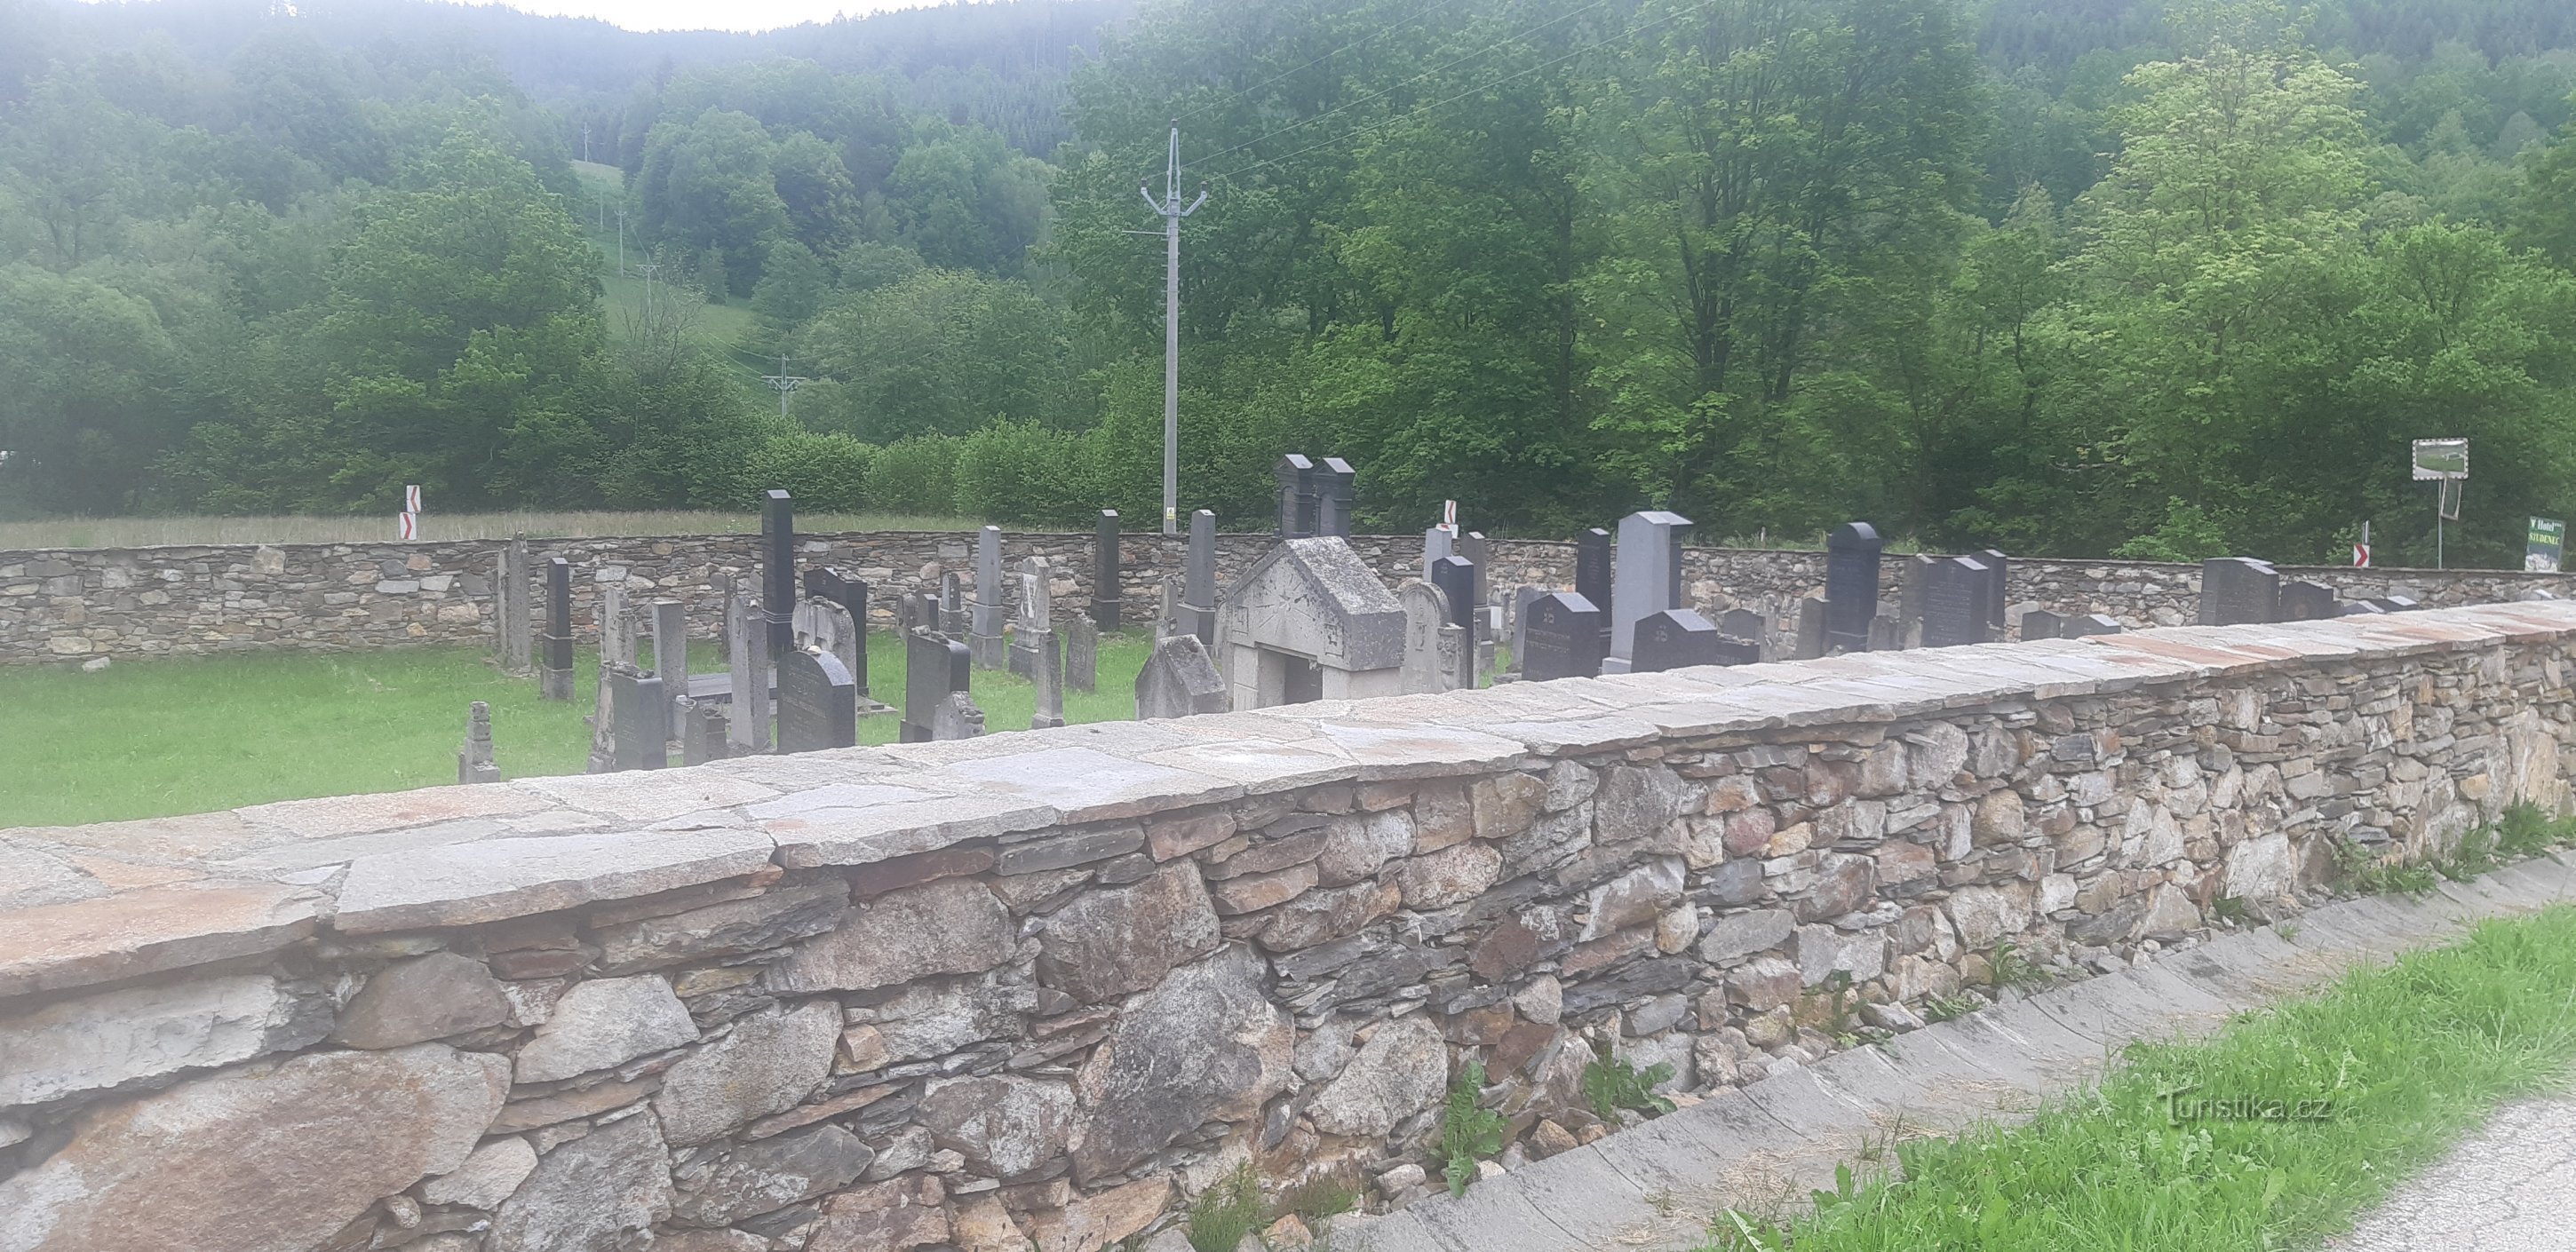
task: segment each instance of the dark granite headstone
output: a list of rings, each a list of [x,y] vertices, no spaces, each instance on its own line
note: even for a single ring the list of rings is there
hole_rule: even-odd
[[[2067,618],[2061,623],[2059,637],[2072,638],[2123,633],[2125,627],[2116,619],[2100,613]]]
[[[1920,646],[1928,648],[1983,643],[1989,639],[1987,616],[1988,588],[1993,575],[1977,558],[1956,556],[1924,567]]]
[[[937,632],[916,630],[905,638],[907,664],[905,701],[899,728],[899,741],[908,743],[933,741],[935,709],[947,702],[950,694],[970,688],[972,660],[968,647]]]
[[[614,766],[617,770],[660,769],[667,764],[669,702],[661,678],[639,676],[629,671],[611,672]]]
[[[1764,659],[1759,645],[1747,640],[1728,638],[1721,634],[1714,646],[1715,659],[1710,663],[1729,666],[1760,663]]]
[[[1314,524],[1316,491],[1314,481],[1315,465],[1311,459],[1299,453],[1286,453],[1273,466],[1276,483],[1278,537],[1282,539],[1312,537],[1315,533]]]
[[[2371,598],[2372,603],[2386,613],[2417,611],[2425,608],[2419,601],[2411,597],[2400,595]]]
[[[787,491],[773,488],[765,493],[761,547],[762,609],[768,636],[768,645],[772,656],[783,656],[793,651],[793,610],[797,587],[794,569],[794,527],[792,499]]]
[[[2341,602],[2338,606],[2336,617],[2348,616],[2379,615],[2386,611],[2374,601],[2365,600]]]
[[[2020,638],[2025,641],[2060,638],[2065,619],[2055,612],[2041,609],[2033,609],[2024,611],[2020,618]]]
[[[1517,658],[1523,678],[1530,681],[1598,676],[1602,656],[1601,611],[1580,594],[1559,592],[1540,596],[1525,608],[1521,630],[1522,649]]]
[[[572,695],[573,644],[571,618],[571,569],[564,557],[553,557],[546,564],[547,624],[542,643],[541,698],[570,701]]]
[[[792,651],[780,659],[777,669],[778,740],[783,754],[852,746],[856,745],[856,691],[854,679],[834,654],[820,651]]]
[[[1477,581],[1477,570],[1472,562],[1462,557],[1448,556],[1433,560],[1430,581],[1447,599],[1450,622],[1467,630],[1471,641],[1477,637],[1479,624],[1476,620],[1474,594]]]
[[[851,578],[833,567],[812,567],[807,570],[805,589],[807,597],[821,599],[840,606],[848,612],[856,635],[855,665],[851,667],[851,676],[856,685],[856,694],[863,698],[869,694],[867,636],[869,617],[869,586],[865,581]]]
[[[2315,582],[2304,580],[2291,580],[2281,584],[2278,599],[2278,616],[2280,621],[2302,621],[2327,619],[2337,615],[2337,596],[2333,589]]]
[[[1491,639],[1490,623],[1484,620],[1485,610],[1491,603],[1489,572],[1491,543],[1481,531],[1469,531],[1459,538],[1455,554],[1471,563],[1474,574],[1472,594],[1466,605],[1478,618],[1478,638]]]
[[[2250,558],[2230,557],[2204,560],[2198,614],[2199,625],[2224,625],[2266,623],[2279,619],[2279,575],[2268,563]]]
[[[1631,658],[1632,672],[1647,673],[1690,666],[1723,664],[1720,631],[1694,610],[1670,609],[1648,615],[1637,622]]]
[[[1772,631],[1768,615],[1751,610],[1736,608],[1724,611],[1717,622],[1721,634],[1729,638],[1760,644],[1765,641]]]
[[[1100,631],[1115,631],[1119,628],[1121,609],[1121,569],[1120,516],[1116,510],[1101,510],[1096,530],[1090,619]]]
[[[1314,477],[1317,490],[1316,535],[1347,538],[1351,535],[1355,477],[1355,471],[1347,461],[1336,457],[1326,457],[1319,464]]]
[[[1614,578],[1612,536],[1608,530],[1596,527],[1585,530],[1576,538],[1575,581],[1574,592],[1600,612],[1604,655],[1607,649],[1610,629],[1609,616]]]
[[[1827,648],[1861,652],[1869,647],[1870,624],[1878,609],[1880,560],[1883,542],[1871,524],[1851,521],[1835,528],[1828,537],[1826,582],[1827,622]]]
[[[1973,554],[1974,558],[1987,569],[1986,605],[1987,635],[1989,639],[2002,639],[2007,629],[2006,611],[2008,600],[2008,571],[2009,557],[2000,550],[1989,549]]]

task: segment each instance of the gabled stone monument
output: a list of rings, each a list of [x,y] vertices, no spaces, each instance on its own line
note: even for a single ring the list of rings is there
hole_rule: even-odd
[[[1184,633],[1161,638],[1135,682],[1136,716],[1143,721],[1228,711],[1227,687],[1196,636]]]
[[[1251,709],[1318,699],[1358,698],[1400,693],[1405,632],[1405,609],[1346,541],[1335,537],[1285,540],[1252,565],[1228,591],[1218,610],[1217,654],[1234,709]]]

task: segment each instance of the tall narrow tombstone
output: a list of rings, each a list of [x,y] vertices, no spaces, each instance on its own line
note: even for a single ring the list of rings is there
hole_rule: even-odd
[[[1025,559],[1021,572],[1021,614],[1015,625],[1013,643],[1014,663],[1021,656],[1028,657],[1028,676],[1038,686],[1034,729],[1063,725],[1061,656],[1052,626],[1052,566],[1043,555],[1033,555]]]
[[[1467,559],[1457,556],[1447,556],[1434,561],[1428,581],[1442,592],[1447,605],[1447,619],[1450,623],[1472,631],[1476,627],[1473,595],[1477,580],[1475,566]]]
[[[1050,630],[1039,633],[1034,659],[1033,680],[1035,691],[1031,729],[1044,729],[1064,726],[1064,653],[1061,633]]]
[[[1405,641],[1400,670],[1401,691],[1405,694],[1429,694],[1455,689],[1457,676],[1453,667],[1442,665],[1442,632],[1456,630],[1448,596],[1441,586],[1410,580],[1397,593],[1405,613]]]
[[[1719,629],[1693,610],[1677,608],[1660,611],[1639,620],[1634,629],[1634,649],[1631,658],[1632,672],[1649,673],[1691,666],[1720,664],[1723,658]]]
[[[1933,562],[1925,568],[1920,643],[1927,648],[1976,644],[1988,641],[1987,599],[1991,573],[1980,561],[1970,557],[1955,557]]]
[[[1521,651],[1518,655],[1521,675],[1527,682],[1598,675],[1602,657],[1600,619],[1605,615],[1585,597],[1577,593],[1557,592],[1538,596],[1524,612]]]
[[[2042,609],[2031,609],[2024,612],[2019,619],[2020,638],[2024,641],[2059,638],[2062,634],[2065,619],[2056,612]]]
[[[685,605],[677,600],[655,600],[651,606],[650,629],[654,653],[653,674],[662,680],[664,693],[674,705],[666,721],[667,726],[677,728],[677,703],[686,698],[690,674],[687,650]]]
[[[633,689],[612,680],[620,675],[632,676],[638,673],[635,637],[627,613],[623,587],[612,582],[599,584],[595,613],[600,640],[599,679],[596,685],[592,725],[594,736],[587,772],[602,773],[622,768],[618,763],[619,747],[616,736],[622,728],[617,707],[620,697],[631,698]]]
[[[1435,641],[1452,689],[1474,689],[1480,685],[1484,655],[1480,617],[1474,598],[1479,580],[1477,567],[1464,557],[1452,556],[1434,561],[1431,581],[1445,597],[1449,630],[1440,632]]]
[[[2333,589],[2312,581],[2294,580],[2280,584],[2277,614],[2282,621],[2321,620],[2337,616],[2336,595]]]
[[[1316,535],[1347,538],[1351,535],[1355,479],[1355,471],[1347,461],[1337,457],[1326,457],[1319,464],[1315,477],[1317,488]]]
[[[832,652],[817,649],[792,651],[780,659],[778,667],[778,742],[782,754],[856,746],[856,680]]]
[[[1190,632],[1183,624],[1183,613],[1179,580],[1166,577],[1160,584],[1159,605],[1153,637],[1157,639]]]
[[[2278,619],[2280,577],[2270,564],[2249,557],[2212,558],[2203,562],[2198,617],[2198,625],[2223,625],[2267,623]]]
[[[792,648],[792,617],[797,588],[794,561],[795,540],[792,499],[786,490],[772,489],[765,492],[761,548],[762,610],[766,625],[767,645],[771,656],[783,655]]]
[[[662,680],[627,667],[603,672],[603,688],[614,692],[609,704],[612,720],[610,770],[662,769],[667,763],[667,748],[670,735],[670,704]]]
[[[906,637],[915,627],[935,628],[935,623],[925,616],[922,606],[923,597],[916,593],[903,593],[897,597],[894,608],[895,626],[895,637],[899,641]]]
[[[773,744],[770,710],[771,685],[767,630],[755,596],[740,589],[727,600],[727,631],[730,690],[727,706],[729,744],[734,755],[767,753]]]
[[[1491,544],[1483,532],[1469,531],[1459,538],[1456,555],[1471,563],[1474,575],[1472,594],[1465,607],[1479,617],[1478,633],[1480,638],[1490,638],[1482,623],[1485,608],[1491,603],[1489,564]]]
[[[517,535],[504,544],[499,551],[495,596],[501,665],[506,673],[523,676],[533,668],[534,658],[532,630],[530,553],[524,535]]]
[[[998,669],[1006,665],[1005,612],[1000,535],[998,526],[988,525],[979,530],[968,642],[974,665],[979,668]]]
[[[1880,558],[1884,543],[1871,524],[1851,521],[1835,528],[1827,539],[1826,601],[1827,605],[1826,642],[1828,650],[1861,651],[1869,648],[1870,624],[1878,609]]]
[[[1793,653],[1794,659],[1813,659],[1825,656],[1827,651],[1829,605],[1824,600],[1802,597],[1797,603],[1798,613]]]
[[[1429,528],[1424,532],[1423,567],[1422,579],[1427,582],[1431,580],[1431,571],[1439,560],[1456,555],[1456,536],[1447,526],[1441,525]]]
[[[2101,614],[2091,614],[2067,618],[2060,625],[2059,638],[2077,638],[2094,635],[2120,634],[2124,629],[2117,619]]]
[[[965,636],[970,625],[971,615],[964,591],[962,578],[956,571],[945,571],[942,576],[936,621],[933,627],[937,632],[957,639]]]
[[[2006,553],[1994,548],[1973,554],[1975,559],[1987,570],[1985,600],[1988,639],[2002,639],[2007,627],[2006,615],[2009,598],[2009,559]]]
[[[1577,536],[1574,579],[1574,591],[1601,613],[1602,655],[1608,656],[1610,631],[1610,611],[1613,604],[1614,579],[1612,535],[1605,529],[1594,527]]]
[[[1905,559],[1900,566],[1897,615],[1903,635],[1898,646],[1923,646],[1921,638],[1927,592],[1934,577],[1935,568],[1943,558],[1926,554],[1916,554]]]
[[[1223,681],[1208,656],[1204,644],[1193,634],[1181,634],[1159,640],[1135,682],[1137,717],[1143,721],[1228,711],[1228,700]]]
[[[466,737],[458,755],[458,783],[463,784],[499,783],[503,778],[495,759],[488,704],[482,701],[475,701],[470,704]]]
[[[870,611],[870,587],[865,581],[851,577],[834,567],[816,566],[805,571],[805,597],[837,605],[847,618],[848,633],[835,653],[850,672],[862,701],[867,699],[869,692],[866,634]]]
[[[1191,514],[1180,619],[1181,630],[1198,638],[1203,646],[1213,644],[1216,630],[1218,593],[1216,573],[1216,520],[1213,511],[1202,509]]]
[[[1316,492],[1313,478],[1316,467],[1311,459],[1299,453],[1286,453],[1273,466],[1276,483],[1278,538],[1283,539],[1311,537],[1315,534],[1314,523]]]
[[[1120,516],[1116,510],[1101,510],[1097,524],[1093,558],[1093,577],[1089,619],[1099,631],[1115,631],[1119,628],[1122,601],[1120,527]]]
[[[548,625],[544,638],[545,648],[540,674],[540,693],[542,699],[568,701],[573,698],[573,644],[571,618],[571,573],[569,563],[564,557],[549,558],[546,568]]]
[[[1090,617],[1076,614],[1069,618],[1065,633],[1065,682],[1071,689],[1088,693],[1096,691],[1099,627]]]
[[[682,745],[683,765],[697,765],[727,758],[728,721],[724,704],[716,701],[684,698],[676,702],[681,719],[678,736]]]
[[[1605,673],[1630,672],[1636,623],[1659,612],[1680,608],[1681,531],[1692,524],[1689,519],[1668,511],[1641,511],[1620,520],[1615,555],[1614,589],[1610,611],[1612,626],[1610,653],[1603,664]]]
[[[1540,599],[1550,593],[1547,588],[1525,584],[1515,588],[1511,630],[1513,670],[1518,671],[1523,668],[1522,661],[1525,651],[1530,609]]]

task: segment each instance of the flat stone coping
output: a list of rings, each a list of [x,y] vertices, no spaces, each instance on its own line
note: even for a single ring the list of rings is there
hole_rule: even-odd
[[[1564,755],[1617,751],[1654,742],[1885,722],[2016,700],[2044,700],[2347,660],[2364,662],[2576,635],[2576,602],[2528,602],[2286,624],[2170,628],[2125,634],[1497,686],[1479,691],[1322,702],[1169,720],[1088,724],[955,741],[736,759],[694,767],[291,801],[172,818],[0,832],[0,998],[104,982],[272,952],[324,931],[352,935],[487,922],[678,889],[778,868],[852,866],[1060,826],[1132,820],[1263,793],[1334,783],[1484,774]]]
[[[1440,1194],[1384,1217],[1338,1219],[1334,1244],[1361,1252],[1627,1252],[1705,1247],[1710,1221],[1729,1207],[1756,1214],[1798,1209],[1813,1189],[1832,1189],[1836,1170],[1895,1137],[1956,1133],[1980,1121],[2020,1123],[2045,1099],[2097,1080],[2130,1042],[2207,1035],[2234,1015],[2330,982],[2352,968],[2449,941],[2477,922],[2576,901],[2576,855],[2562,851],[2502,868],[2469,883],[2445,883],[2426,897],[2378,896],[2327,904],[2286,922],[2151,956],[2120,973],[2097,977],[1836,1054],[1812,1066],[1774,1066],[1767,1078],[1471,1187],[1462,1199]]]

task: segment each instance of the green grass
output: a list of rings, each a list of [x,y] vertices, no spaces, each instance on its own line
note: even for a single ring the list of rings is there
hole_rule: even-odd
[[[582,184],[582,197],[572,207],[585,233],[602,256],[603,310],[611,336],[622,338],[646,308],[647,284],[633,267],[646,259],[646,247],[638,241],[635,221],[629,218],[624,252],[628,273],[620,274],[617,207],[622,191],[622,172],[612,164],[575,161],[572,168]],[[671,285],[693,283],[695,275],[666,270],[652,286],[654,300],[672,298],[691,299],[691,336],[728,364],[751,398],[773,405],[777,400],[760,376],[775,370],[746,356],[740,346],[757,321],[746,300],[709,302],[673,289]],[[604,217],[600,207],[603,196],[607,201]]]
[[[0,551],[54,548],[126,548],[162,545],[362,543],[394,542],[396,524],[390,515],[74,517],[0,523]],[[420,525],[424,541],[498,539],[523,534],[533,539],[758,534],[762,525],[757,513],[708,511],[526,511],[479,513],[437,513],[434,498]],[[853,532],[974,532],[981,524],[966,518],[888,513],[800,512],[796,517],[801,534]]]
[[[282,654],[121,662],[94,675],[68,667],[0,668],[0,827],[71,824],[193,813],[286,799],[397,790],[452,782],[470,701],[484,700],[492,707],[496,758],[508,778],[579,772],[588,759],[596,654],[578,656],[576,699],[568,704],[540,701],[534,680],[503,678],[477,648],[420,648],[356,654]],[[1151,649],[1141,636],[1113,635],[1102,639],[1097,693],[1066,692],[1066,717],[1071,722],[1122,720],[1133,714],[1133,682]],[[1034,707],[1034,685],[1002,671],[978,671],[972,687],[992,731],[1027,729]],[[870,632],[871,692],[877,700],[900,705],[904,679],[902,651],[890,631]],[[896,714],[861,718],[861,743],[892,743],[898,732]],[[722,667],[713,645],[694,644],[691,665],[702,673]]]
[[[1818,1196],[1816,1212],[1780,1224],[1733,1213],[1719,1219],[1706,1250],[1795,1249],[1799,1252],[1906,1250],[2209,1252],[2315,1247],[2508,1100],[2564,1086],[2576,1057],[2576,908],[2562,906],[2525,920],[2488,922],[2456,946],[2411,954],[2392,968],[2355,972],[2326,992],[2238,1020],[2204,1043],[2139,1044],[2100,1086],[2055,1102],[2031,1123],[1899,1146],[1899,1180],[1851,1181]],[[2192,1101],[2254,1101],[2280,1117],[2193,1116]]]

